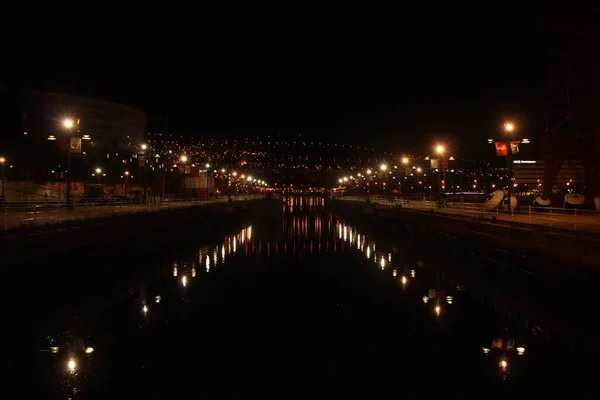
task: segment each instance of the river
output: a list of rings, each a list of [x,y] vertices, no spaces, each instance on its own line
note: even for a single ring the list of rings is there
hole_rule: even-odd
[[[54,290],[72,292],[59,306],[46,301],[51,291],[28,303],[39,302],[40,314],[18,309],[5,318],[5,331],[13,331],[5,340],[3,398],[125,398],[276,397],[295,398],[346,396],[372,398],[399,396],[444,396],[550,394],[578,392],[591,382],[587,372],[593,372],[565,349],[549,340],[543,329],[498,307],[489,293],[481,294],[486,284],[463,280],[463,274],[453,274],[453,265],[436,265],[431,254],[421,254],[409,243],[395,243],[367,234],[324,209],[322,198],[284,198],[280,215],[254,221],[209,243],[199,243],[193,249],[165,246],[160,257],[136,257],[124,265],[135,264],[137,272],[82,288],[72,284]],[[81,263],[80,259],[63,258],[63,263]],[[460,269],[477,268],[466,261]]]

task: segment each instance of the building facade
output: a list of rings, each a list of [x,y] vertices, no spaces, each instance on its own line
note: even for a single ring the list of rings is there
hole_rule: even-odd
[[[129,106],[91,98],[67,94],[37,91],[19,91],[13,93],[11,103],[16,103],[21,112],[9,133],[5,132],[6,145],[4,151],[5,155],[14,166],[8,179],[16,180],[39,181],[64,180],[67,168],[67,154],[65,146],[70,137],[81,138],[81,149],[72,158],[72,181],[88,181],[93,170],[100,168],[107,177],[107,183],[122,175],[124,170],[137,164],[135,158],[139,152],[146,128],[147,116],[143,111]],[[65,129],[64,123],[67,119],[73,121],[74,125],[72,129]]]
[[[544,160],[513,160],[513,176],[519,190],[524,191],[541,190],[544,183]],[[579,160],[565,160],[562,164],[561,168],[558,173],[554,190],[566,189],[584,186],[585,174],[583,166]]]

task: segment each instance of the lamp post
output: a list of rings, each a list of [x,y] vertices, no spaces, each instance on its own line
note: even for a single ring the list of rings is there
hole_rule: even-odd
[[[226,190],[227,195],[229,195],[229,184],[228,186],[229,180],[227,174],[226,175],[227,170],[224,168],[223,167],[220,171],[223,177],[224,184],[225,188],[224,194]]]
[[[68,143],[67,150],[68,154],[67,181],[66,194],[67,208],[70,209],[72,208],[71,199],[71,166],[72,162],[71,147],[71,130],[74,125],[74,121],[71,119],[64,119],[63,124],[64,128],[69,132],[68,137]]]
[[[207,200],[209,200],[209,173],[210,163],[206,163],[205,165],[206,169],[206,178]]]
[[[420,187],[420,173],[422,172],[422,168],[421,167],[417,167],[416,169],[417,175],[417,193],[419,193]]]
[[[512,179],[512,147],[510,142],[510,138],[508,139],[506,149],[507,147],[507,179],[508,185],[507,189],[508,197],[508,205],[510,211],[512,209],[511,204],[511,199],[513,186]],[[513,123],[508,122],[504,124],[504,129],[508,136],[513,132],[515,128]]]
[[[102,169],[100,168],[96,168],[95,171],[95,175],[97,176],[98,184],[100,184],[101,180],[102,173]]]
[[[385,174],[388,168],[389,167],[385,164],[381,164],[380,167],[381,172],[382,170],[383,176],[382,183],[383,189],[383,193],[385,194],[387,190],[387,186],[386,184],[387,178]]]
[[[141,148],[143,157],[142,174],[142,178],[144,185],[143,194],[144,204],[146,204],[147,200],[147,186],[146,165],[146,155],[147,145],[142,143]]]
[[[402,165],[403,175],[402,173],[399,180],[400,182],[400,194],[402,195],[404,191],[404,182],[401,178],[406,177],[406,166],[407,166],[409,162],[409,158],[407,157],[403,157],[401,161]]]
[[[125,179],[125,183],[124,194],[126,198],[128,197],[128,193],[129,179],[130,173],[129,171],[125,171],[124,174]]]
[[[440,198],[442,197],[442,178],[441,157],[445,151],[445,147],[441,145],[437,145],[436,148],[436,152],[438,155],[438,190]]]
[[[0,197],[3,201],[5,197],[5,182],[4,167],[6,160],[4,157],[0,157],[1,173],[1,192]]]
[[[507,172],[507,189],[509,210],[512,210],[511,199],[514,189],[514,185],[512,180],[513,170],[513,165],[512,156],[518,152],[518,147],[514,153],[511,143],[511,139],[516,141],[517,144],[529,144],[530,140],[527,138],[519,138],[515,140],[514,133],[516,129],[515,123],[507,122],[503,126],[504,134],[507,138],[497,143],[506,144]],[[503,156],[499,149],[502,148],[496,144],[496,151],[499,156]],[[488,141],[489,144],[493,144],[498,141],[491,137]]]

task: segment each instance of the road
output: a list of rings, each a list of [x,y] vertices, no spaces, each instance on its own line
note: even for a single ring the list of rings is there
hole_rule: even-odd
[[[506,211],[485,209],[484,203],[451,203],[446,207],[440,208],[432,201],[397,200],[392,202],[385,198],[377,199],[373,198],[372,203],[390,207],[399,207],[435,213],[476,218],[489,221],[496,220],[506,222],[536,225],[554,228],[600,233],[600,212],[589,210],[569,210],[557,208],[551,208],[544,212],[539,212],[531,207],[523,207],[510,213]],[[337,199],[341,200],[365,202],[365,198],[359,197],[344,196]]]
[[[34,226],[56,224],[67,221],[76,220],[85,220],[106,217],[117,214],[131,214],[153,212],[173,208],[178,208],[195,206],[216,203],[228,202],[228,198],[216,198],[209,200],[196,200],[198,199],[170,201],[166,202],[142,205],[122,205],[118,204],[97,206],[92,203],[84,205],[78,205],[73,209],[69,210],[63,205],[56,206],[34,205],[30,206],[5,208],[2,218],[2,224],[4,231],[26,226]],[[232,196],[232,201],[240,201],[256,199],[262,196]]]

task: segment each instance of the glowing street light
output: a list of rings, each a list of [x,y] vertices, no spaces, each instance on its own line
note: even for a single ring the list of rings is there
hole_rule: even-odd
[[[124,193],[127,198],[128,195],[129,180],[130,172],[128,171],[124,171],[125,182]]]
[[[506,122],[504,126],[505,131],[510,132],[514,131],[515,127],[513,123],[509,122]]]
[[[188,157],[186,155],[182,155],[180,158],[180,159],[182,163],[186,163],[188,161]]]
[[[402,164],[406,165],[407,164],[409,163],[409,159],[407,157],[403,157],[402,160]]]
[[[142,144],[141,147],[141,148],[144,152],[147,148],[147,144]]]
[[[386,164],[381,164],[380,168],[382,172],[383,171],[386,171],[388,167],[387,166]]]
[[[72,358],[68,360],[67,367],[67,368],[70,373],[74,373],[76,371],[77,365],[76,361]]]
[[[71,143],[69,137],[68,156],[67,181],[67,191],[66,196],[67,204],[67,208],[71,208],[71,152]],[[63,121],[63,125],[67,130],[71,130],[74,125],[74,121],[71,119],[66,119]]]
[[[101,168],[96,168],[95,171],[95,173],[99,175],[99,174],[103,173],[102,172]]]
[[[0,198],[4,199],[5,184],[4,171],[4,167],[6,160],[4,157],[0,157],[1,179],[1,189]]]
[[[444,146],[440,145],[437,145],[436,148],[436,153],[440,155],[444,153],[445,151],[445,150]]]
[[[370,175],[372,174],[372,170],[371,169],[367,169],[366,172],[369,176]]]

